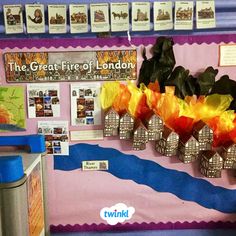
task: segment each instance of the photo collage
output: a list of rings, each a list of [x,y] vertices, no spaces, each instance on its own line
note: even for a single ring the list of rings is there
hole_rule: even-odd
[[[59,85],[55,84],[51,85],[42,84],[38,85],[34,84],[32,85],[28,85],[27,87],[28,99],[28,114],[29,118],[48,117],[59,117],[60,115],[60,108],[59,89]]]
[[[91,84],[86,84],[80,85],[72,84],[71,87],[71,113],[72,125],[100,125],[101,123],[101,109],[99,104],[98,93],[99,95],[100,84],[98,83],[89,83]]]
[[[45,140],[46,144],[47,154],[64,155],[68,155],[69,153],[69,146],[68,125],[68,121],[38,121],[38,134],[41,134],[45,135]]]

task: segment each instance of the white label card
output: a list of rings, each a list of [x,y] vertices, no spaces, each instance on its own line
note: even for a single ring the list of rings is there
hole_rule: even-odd
[[[104,139],[103,130],[82,130],[78,131],[72,131],[70,132],[71,140],[72,141],[82,141],[87,140],[85,141],[98,140],[102,140]]]
[[[111,24],[111,31],[115,32],[120,31],[128,31],[129,29],[129,5],[128,1],[127,3],[123,2],[125,3],[112,3],[110,4]]]
[[[95,4],[90,4],[91,25],[91,31],[94,32],[107,32],[110,30],[109,17],[109,7],[108,3],[99,3]]]
[[[28,84],[27,87],[27,92],[28,112],[28,116],[29,118],[33,118],[48,117],[46,118],[55,117],[60,117],[60,97],[59,84],[51,83],[42,83],[40,84]]]
[[[67,31],[67,17],[66,12],[67,8],[66,5],[48,5],[48,13],[49,29],[49,33],[52,34],[59,34],[66,33]]]
[[[132,30],[135,31],[149,31],[150,29],[150,2],[132,2]]]
[[[154,29],[155,31],[162,30],[169,30],[173,29],[173,18],[172,14],[173,14],[172,6],[172,2],[168,1],[166,2],[154,2],[154,21],[153,19],[154,25]]]
[[[193,1],[176,1],[175,4],[175,24],[174,26],[175,30],[192,30],[193,28],[193,7],[194,9]]]
[[[70,12],[70,32],[73,33],[83,33],[88,32],[88,12],[87,5],[85,4],[70,4],[69,8]]]
[[[22,5],[4,5],[3,8],[4,15],[5,29],[5,33],[8,34],[12,34],[23,33],[23,18],[22,9]]]
[[[236,66],[236,44],[228,44],[224,45],[220,45],[220,51],[219,66]]]
[[[108,167],[109,163],[107,160],[102,160],[100,161],[83,161],[82,164],[82,170],[85,171],[85,170],[96,171],[108,170],[109,166]]]
[[[209,1],[197,1],[196,4],[196,18],[197,28],[200,29],[210,28],[214,28],[216,27],[215,8],[215,1],[213,0]]]
[[[44,5],[40,4],[26,4],[25,7],[26,13],[27,29],[27,33],[45,33],[45,22],[44,9]]]
[[[92,82],[90,83],[79,83],[71,84],[71,122],[72,126],[76,126],[80,125],[84,126],[89,125],[101,125],[101,109],[99,97],[100,91],[100,83],[96,83]]]
[[[38,133],[40,134],[44,134],[45,138],[45,143],[47,151],[47,154],[64,155],[69,155],[69,147],[68,126],[68,121],[38,121]]]

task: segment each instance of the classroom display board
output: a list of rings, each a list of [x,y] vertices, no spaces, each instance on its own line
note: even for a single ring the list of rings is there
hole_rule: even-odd
[[[132,45],[124,38],[88,39],[19,40],[15,42],[7,40],[1,40],[0,76],[2,105],[0,107],[0,127],[1,135],[21,135],[37,133],[45,134],[48,156],[47,160],[48,170],[48,201],[49,221],[52,232],[124,230],[235,227],[236,208],[234,202],[236,197],[235,180],[235,92],[223,86],[222,94],[216,93],[208,94],[209,91],[217,90],[221,82],[235,86],[235,35],[216,35],[212,36],[196,36],[189,38],[182,36],[170,38],[140,37],[133,38]],[[200,139],[209,134],[206,143],[219,149],[223,147],[228,154],[225,140],[231,143],[229,157],[212,151],[207,152],[199,159],[191,153],[191,161],[184,151],[200,147],[204,150],[209,147],[203,145]],[[194,126],[195,134],[185,142],[181,137],[174,149],[178,135],[185,133],[189,124],[198,118],[204,121],[204,125]],[[160,137],[152,129],[153,122],[145,123],[144,115],[150,111],[158,111],[158,115],[155,119],[162,133]],[[152,76],[156,72],[155,77],[161,78],[158,86]],[[190,75],[194,84],[188,83]],[[204,107],[209,112],[201,113]],[[163,129],[163,125],[168,125],[169,129]],[[172,129],[172,124],[180,129]],[[147,52],[144,57],[144,46]],[[200,132],[204,129],[204,135]]]

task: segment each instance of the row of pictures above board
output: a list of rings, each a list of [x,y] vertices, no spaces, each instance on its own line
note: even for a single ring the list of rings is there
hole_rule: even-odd
[[[155,31],[162,30],[189,30],[193,30],[194,1],[175,1],[174,24],[173,21],[173,5],[172,1],[164,1],[162,2],[153,2],[153,25]],[[111,30],[112,32],[127,31],[130,29],[129,4],[128,2],[124,2],[120,3],[110,3],[110,14],[109,11],[109,3],[98,3],[90,4],[90,18],[91,32],[108,32]],[[132,2],[132,16],[131,20],[132,26],[132,31],[150,31],[152,27],[151,20],[151,2]],[[46,33],[45,18],[45,6],[42,4],[26,4],[25,9],[27,32],[31,34],[36,33]],[[23,11],[23,7],[20,3],[15,5],[3,5],[5,28],[6,34],[24,33]],[[88,4],[69,4],[70,33],[85,33],[89,31],[88,16]],[[57,5],[48,5],[48,17],[49,33],[54,34],[67,33],[67,5]],[[196,1],[196,26],[198,29],[215,27],[215,1],[209,0],[211,1]]]

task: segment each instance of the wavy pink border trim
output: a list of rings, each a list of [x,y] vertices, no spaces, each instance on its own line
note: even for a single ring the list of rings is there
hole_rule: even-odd
[[[52,225],[50,227],[50,231],[54,233],[65,232],[84,232],[88,231],[93,232],[118,231],[128,231],[151,230],[163,230],[190,229],[235,229],[236,227],[236,222],[228,222],[230,221],[222,222],[224,221],[212,222],[214,221],[207,222],[203,221],[199,222],[192,221],[194,222],[182,222],[184,223],[179,222],[171,223],[173,222],[161,223],[163,222],[157,223],[134,223],[132,224],[128,223],[122,224],[118,224],[113,226],[101,223],[102,224],[95,224],[87,225],[89,224],[78,225],[80,224],[72,225],[56,225],[58,226]]]
[[[30,49],[34,47],[39,48],[44,47],[48,48],[53,47],[57,48],[62,46],[66,48],[69,47],[74,47],[74,48],[79,46],[83,48],[88,46],[91,47],[99,46],[100,47],[109,46],[107,47],[116,46],[131,46],[127,38],[128,37],[114,37],[112,38],[81,38],[75,39],[73,38],[69,39],[67,38],[53,39],[4,39],[0,40],[0,48],[3,49],[7,48],[11,48],[11,49],[16,47],[21,49],[25,47]],[[191,44],[195,43],[200,44],[205,43],[209,44],[212,43],[216,43],[218,44],[222,42],[227,43],[232,42],[236,42],[236,34],[225,34],[221,35],[212,35],[190,36],[173,36],[174,42],[181,45],[186,43]],[[133,37],[131,43],[136,46],[141,45],[146,45],[153,44],[157,37]]]

